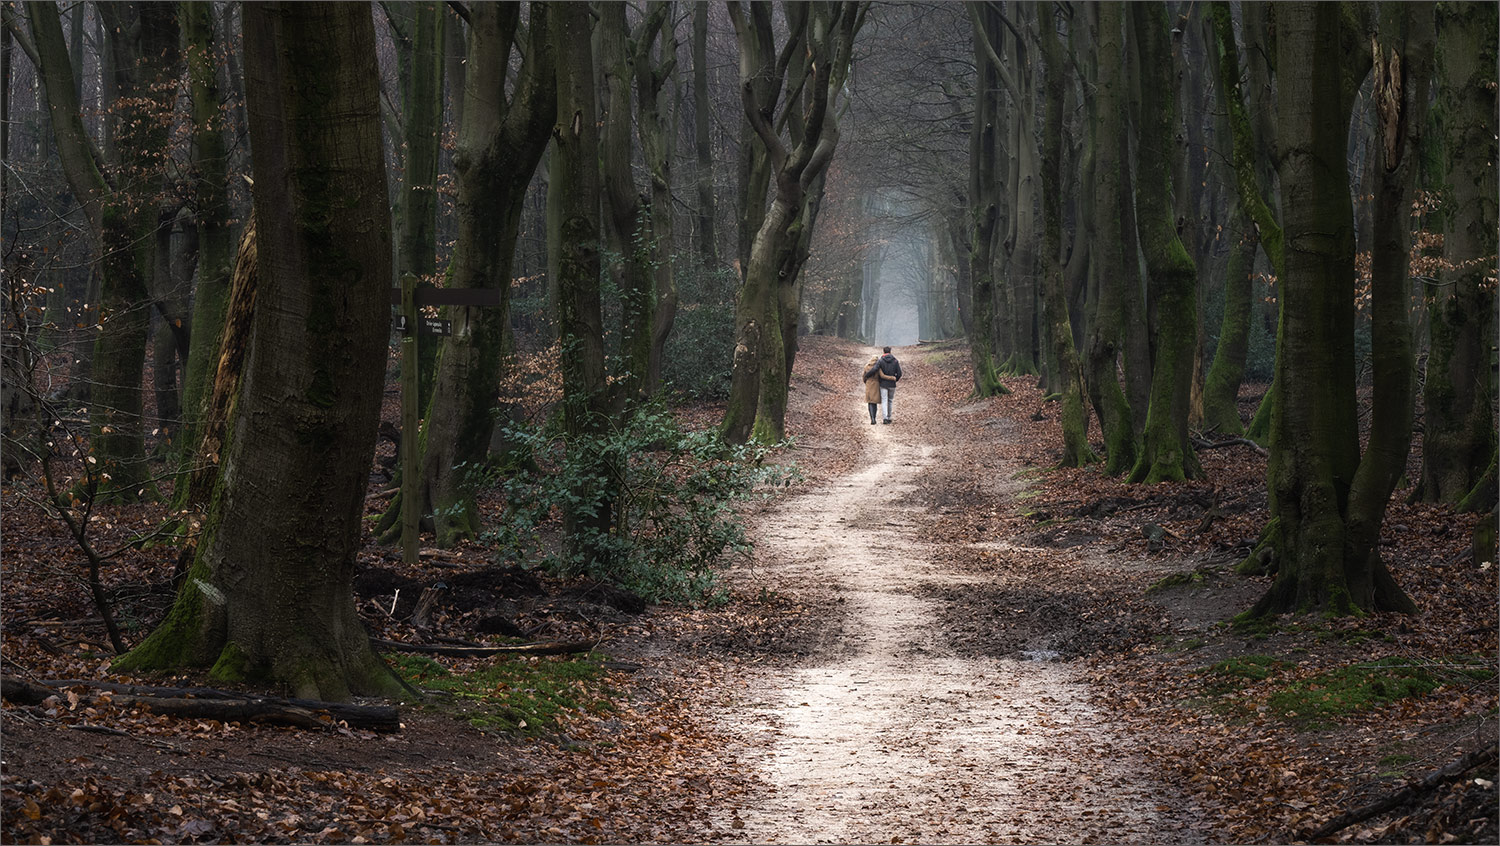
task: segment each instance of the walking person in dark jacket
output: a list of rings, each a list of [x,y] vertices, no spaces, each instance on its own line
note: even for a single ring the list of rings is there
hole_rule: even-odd
[[[880,396],[883,414],[883,423],[888,424],[892,423],[892,418],[895,388],[902,374],[900,363],[896,357],[892,355],[890,346],[885,346],[877,364]]]

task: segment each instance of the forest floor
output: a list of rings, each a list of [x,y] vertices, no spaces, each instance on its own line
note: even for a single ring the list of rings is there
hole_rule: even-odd
[[[709,607],[648,606],[599,585],[560,582],[498,565],[484,543],[424,552],[421,565],[406,569],[390,548],[366,544],[356,581],[366,625],[376,637],[431,643],[486,640],[492,633],[597,644],[595,654],[513,660],[391,657],[431,697],[401,710],[402,731],[383,733],[334,724],[318,729],[159,716],[68,685],[42,705],[5,704],[0,721],[0,840],[8,842],[912,842],[1497,842],[1494,757],[1320,839],[1316,826],[1405,788],[1497,739],[1496,566],[1469,553],[1473,518],[1395,498],[1381,550],[1421,613],[1231,625],[1270,582],[1233,573],[1265,520],[1264,458],[1243,444],[1200,451],[1207,481],[1128,486],[1094,468],[1054,470],[1061,443],[1054,410],[1028,378],[1008,379],[1011,395],[972,401],[965,348],[957,342],[898,349],[904,369],[893,425],[869,425],[856,376],[871,350],[845,341],[807,337],[798,358],[788,424],[802,483],[740,509],[757,548],[723,573],[730,601]],[[108,671],[110,651],[65,532],[39,515],[22,481],[4,487],[3,670],[8,677],[199,685],[201,676],[125,679]],[[175,549],[124,543],[167,516],[161,505],[112,508],[100,519],[101,547],[127,547],[106,569],[106,587],[131,643],[146,634],[170,604]],[[719,412],[700,406],[682,414],[706,426]],[[386,480],[372,479],[370,513],[378,513]]]

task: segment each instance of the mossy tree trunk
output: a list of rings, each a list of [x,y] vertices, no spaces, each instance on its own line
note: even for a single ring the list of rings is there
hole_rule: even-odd
[[[1273,273],[1279,281],[1283,268],[1281,256],[1283,238],[1277,209],[1280,205],[1275,162],[1280,145],[1276,118],[1275,89],[1276,17],[1281,4],[1274,2],[1242,3],[1245,43],[1255,47],[1247,50],[1243,60],[1248,85],[1242,88],[1243,100],[1230,101],[1231,111],[1241,102],[1246,110],[1245,127],[1253,151],[1250,168],[1269,214],[1252,209],[1252,218],[1260,229],[1261,244]],[[1262,444],[1269,443],[1271,414],[1280,389],[1273,376],[1273,382],[1246,428],[1246,436]],[[1263,318],[1274,323],[1277,337],[1276,355],[1280,355],[1281,299],[1277,296],[1264,306]],[[1236,152],[1237,182],[1243,190],[1244,184]],[[1236,125],[1234,143],[1238,149],[1240,128]]]
[[[165,622],[116,666],[125,671],[211,666],[211,679],[280,685],[300,697],[332,700],[394,692],[398,684],[373,651],[356,611],[352,584],[367,482],[374,449],[389,326],[389,292],[393,252],[382,145],[373,23],[368,8],[358,4],[265,2],[243,8],[247,104],[253,149],[261,301],[276,307],[255,309],[249,354],[220,475],[195,561]]]
[[[1105,441],[1106,471],[1114,476],[1131,470],[1137,461],[1138,441],[1130,406],[1118,378],[1124,319],[1124,287],[1137,281],[1137,273],[1126,272],[1122,204],[1130,200],[1123,190],[1126,145],[1123,103],[1123,4],[1106,3],[1098,5],[1098,74],[1094,106],[1095,201],[1098,211],[1094,234],[1097,288],[1089,328],[1087,352],[1088,388]]]
[[[602,142],[602,180],[606,199],[605,234],[611,256],[610,271],[621,296],[621,371],[616,390],[626,402],[653,394],[660,385],[661,351],[675,315],[676,293],[671,254],[670,136],[663,111],[662,92],[675,62],[675,40],[664,30],[670,7],[655,1],[634,29],[628,27],[624,4],[600,5],[599,59],[607,93]],[[649,184],[644,190],[637,186],[633,173],[633,131],[637,126]],[[656,45],[663,36],[668,43],[665,56],[658,63]],[[639,105],[639,121],[632,120],[632,85]]]
[[[175,4],[112,4],[99,10],[114,22],[109,40],[111,83],[121,101],[110,117],[110,133],[120,160],[116,166],[93,144],[83,127],[77,85],[55,4],[31,1],[27,6],[59,159],[70,188],[82,207],[101,254],[100,330],[94,345],[90,409],[91,444],[104,480],[99,494],[106,499],[127,501],[154,494],[144,451],[143,380],[151,303],[148,278],[154,267],[156,205],[148,198],[160,185],[167,127],[160,117],[170,111],[176,92],[168,82],[179,52]]]
[[[1038,105],[1037,77],[1021,27],[1027,26],[1025,20],[1013,20],[1002,13],[1000,17],[1005,26],[1001,33],[1015,59],[1010,65],[1001,64],[999,77],[1010,98],[1009,120],[1010,146],[1008,182],[1013,198],[1008,219],[1009,225],[1001,245],[1006,258],[1004,265],[1006,310],[1001,316],[1007,331],[1002,334],[999,352],[1003,357],[1001,372],[1010,375],[1033,375],[1039,373],[1038,321],[1039,277],[1045,271],[1038,244],[1044,233],[1038,225],[1038,192],[1042,190],[1040,140],[1036,120]],[[1026,12],[1026,5],[1013,6],[1016,12]]]
[[[1493,372],[1495,295],[1494,282],[1497,231],[1496,120],[1496,8],[1491,4],[1442,4],[1439,21],[1441,82],[1438,99],[1445,121],[1447,170],[1442,285],[1427,287],[1431,342],[1424,387],[1425,405],[1421,499],[1458,504],[1479,483],[1496,452],[1495,389]]]
[[[457,180],[457,240],[450,270],[453,287],[498,291],[499,306],[452,307],[453,335],[443,338],[423,435],[420,491],[423,522],[440,548],[476,536],[480,528],[474,498],[476,475],[485,465],[494,423],[494,395],[503,376],[512,266],[526,189],[546,148],[556,114],[555,48],[550,36],[550,6],[533,3],[522,35],[520,5],[482,3],[470,7],[468,55],[455,165]],[[398,494],[376,529],[398,533],[402,500]],[[518,52],[522,56],[515,71],[509,69]],[[505,89],[512,93],[508,100],[494,95]]]
[[[1415,390],[1413,340],[1409,317],[1411,209],[1422,152],[1435,47],[1435,4],[1430,2],[1383,4],[1375,34],[1373,95],[1378,139],[1373,153],[1371,219],[1371,306],[1372,410],[1367,446],[1350,487],[1346,563],[1354,603],[1361,608],[1383,607],[1412,612],[1416,606],[1397,588],[1380,559],[1379,535],[1390,497],[1405,470],[1411,442]]]
[[[1270,110],[1265,92],[1248,100],[1241,82],[1242,64],[1233,31],[1231,8],[1227,2],[1214,2],[1209,9],[1218,47],[1216,67],[1221,95],[1226,109],[1231,145],[1231,158],[1238,210],[1233,220],[1248,220],[1247,235],[1237,243],[1226,278],[1226,304],[1220,339],[1224,355],[1216,354],[1205,389],[1205,426],[1229,434],[1245,433],[1234,404],[1243,370],[1244,350],[1248,348],[1248,337],[1241,337],[1240,310],[1246,309],[1243,332],[1248,333],[1252,307],[1253,252],[1257,244],[1265,253],[1278,280],[1283,274],[1283,234],[1270,197],[1270,177],[1263,172],[1266,157],[1261,153],[1273,144],[1274,128],[1256,122],[1257,109]],[[1267,436],[1274,386],[1263,401],[1247,434],[1263,442]],[[1265,15],[1252,8],[1247,13],[1249,22],[1264,21]],[[1261,28],[1247,24],[1247,33],[1259,33]],[[1252,69],[1265,63],[1252,63]]]
[[[719,432],[730,443],[773,443],[784,439],[789,368],[786,307],[800,301],[800,262],[797,258],[817,212],[807,199],[831,161],[837,146],[837,97],[848,74],[855,35],[864,10],[858,3],[820,3],[785,6],[789,39],[782,52],[799,66],[788,74],[788,63],[776,62],[769,4],[752,4],[748,19],[737,2],[729,8],[739,44],[743,111],[768,156],[774,185],[773,198],[751,241],[742,287],[736,302],[735,344],[729,404]],[[776,105],[784,82],[788,88],[778,119]]]
[[[1060,394],[1060,420],[1065,442],[1059,466],[1080,467],[1096,460],[1088,441],[1088,415],[1084,400],[1082,372],[1073,337],[1062,265],[1062,162],[1064,90],[1070,79],[1069,68],[1052,19],[1053,4],[1039,4],[1042,55],[1045,63],[1045,84],[1044,89],[1045,121],[1040,162],[1044,237],[1042,263],[1047,335],[1055,361],[1057,386]]]
[[[975,92],[974,119],[971,126],[969,196],[972,218],[967,259],[967,286],[961,287],[960,296],[961,309],[965,305],[964,327],[968,337],[975,398],[1010,393],[1000,380],[996,358],[995,319],[995,251],[998,235],[1001,193],[1006,185],[997,168],[999,121],[999,56],[991,57],[985,45],[996,46],[1002,43],[998,11],[989,4],[970,5],[978,75]]]
[[[235,260],[235,242],[230,217],[225,116],[221,108],[216,57],[219,43],[214,31],[211,4],[189,3],[181,6],[184,49],[191,99],[193,154],[191,167],[193,202],[199,237],[198,279],[195,290],[190,349],[183,379],[182,463],[175,495],[177,507],[185,507],[189,476],[198,458],[194,447],[199,443],[205,403],[216,367]]]
[[[610,428],[612,411],[605,367],[603,317],[600,284],[601,242],[598,219],[602,192],[599,163],[600,147],[591,38],[591,11],[585,4],[561,4],[553,8],[556,67],[557,124],[553,132],[552,191],[549,196],[549,239],[556,242],[559,334],[564,401],[564,426],[572,448],[588,449],[582,441],[598,436]],[[591,473],[606,487],[603,491],[579,492],[587,508],[564,507],[563,519],[570,555],[584,569],[609,568],[611,561],[606,543],[614,518],[614,494],[608,487],[616,475],[609,466],[599,465]]]
[[[1283,346],[1275,364],[1281,392],[1272,409],[1271,452],[1268,472],[1278,576],[1270,589],[1249,612],[1251,616],[1288,612],[1356,613],[1362,610],[1412,610],[1377,555],[1357,552],[1379,524],[1361,526],[1368,509],[1388,483],[1390,456],[1373,454],[1361,468],[1354,376],[1354,220],[1345,153],[1354,94],[1370,62],[1359,63],[1361,39],[1342,26],[1340,5],[1296,2],[1278,9],[1277,53],[1279,66],[1278,131],[1286,153],[1278,167],[1284,193],[1285,273],[1280,283]]]
[[[1189,439],[1188,428],[1195,339],[1196,269],[1176,230],[1173,195],[1174,143],[1177,109],[1172,53],[1166,7],[1158,4],[1132,4],[1133,32],[1140,45],[1142,102],[1139,138],[1137,208],[1140,240],[1149,277],[1153,317],[1150,325],[1155,349],[1152,373],[1150,403],[1142,436],[1142,450],[1130,475],[1131,482],[1158,482],[1202,477],[1202,470]]]

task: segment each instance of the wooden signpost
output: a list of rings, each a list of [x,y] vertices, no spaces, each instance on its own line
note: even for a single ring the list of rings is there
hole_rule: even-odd
[[[468,289],[416,288],[416,275],[404,273],[400,288],[392,288],[392,304],[401,307],[396,329],[403,334],[401,345],[401,449],[402,495],[401,534],[403,563],[417,563],[420,528],[420,463],[418,430],[419,424],[418,335],[451,335],[451,322],[445,319],[418,317],[418,307],[452,305],[475,306],[497,306],[501,304],[501,291],[492,289]]]

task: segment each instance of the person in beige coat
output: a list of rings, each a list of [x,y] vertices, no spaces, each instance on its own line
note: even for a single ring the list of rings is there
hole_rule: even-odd
[[[872,357],[865,367],[863,373],[863,378],[865,389],[865,397],[868,407],[871,426],[875,425],[877,412],[881,401],[880,390],[879,355]]]

